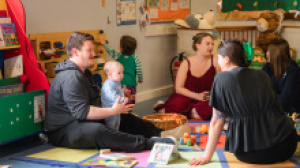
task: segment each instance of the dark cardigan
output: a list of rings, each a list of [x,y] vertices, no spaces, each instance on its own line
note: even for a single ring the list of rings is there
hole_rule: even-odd
[[[274,89],[278,95],[279,103],[285,112],[296,112],[300,113],[300,69],[298,65],[297,65],[295,61],[291,61],[289,66],[286,72],[286,75],[279,80],[277,80],[271,68],[269,63],[268,63],[264,66],[262,70],[266,72],[270,78],[271,81],[273,85]]]

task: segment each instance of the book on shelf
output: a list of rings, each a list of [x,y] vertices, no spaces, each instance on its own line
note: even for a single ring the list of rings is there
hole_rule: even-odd
[[[5,44],[7,45],[5,46],[17,45],[19,44],[16,28],[14,23],[1,23],[1,28]]]
[[[4,78],[9,78],[16,77],[22,75],[23,75],[23,59],[22,55],[20,55],[7,59],[4,60]]]
[[[7,16],[7,10],[0,10],[0,18],[6,18]]]
[[[1,24],[4,23],[12,23],[11,20],[11,18],[7,17],[9,18],[0,18],[0,22]]]
[[[7,96],[15,94],[24,93],[25,91],[25,87],[24,83],[21,83],[20,77],[13,77],[15,78],[11,78],[1,79],[0,82],[0,97]]]
[[[17,84],[2,86],[0,86],[0,97],[12,95],[22,93],[24,92],[24,85],[23,83],[19,83]]]

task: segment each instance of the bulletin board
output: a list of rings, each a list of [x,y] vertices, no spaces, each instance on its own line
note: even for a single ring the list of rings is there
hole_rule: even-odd
[[[222,12],[229,12],[234,10],[245,11],[251,11],[274,10],[280,9],[280,8],[286,11],[293,10],[300,10],[300,1],[298,0],[222,0]]]
[[[189,13],[190,15],[190,4],[191,4],[190,0],[147,0],[147,11],[149,14],[150,20],[150,24],[157,23],[167,22],[171,22],[177,19],[181,19],[185,18]]]

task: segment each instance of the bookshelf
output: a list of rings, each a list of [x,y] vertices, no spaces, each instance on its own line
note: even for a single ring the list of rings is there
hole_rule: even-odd
[[[19,45],[12,45],[14,46],[10,46],[0,47],[0,50],[5,50],[16,49],[22,47]]]
[[[33,51],[31,50],[30,39],[26,36],[25,13],[22,4],[20,0],[0,0],[0,10],[7,12],[7,17],[11,17],[11,22],[15,24],[15,26],[19,40],[19,45],[15,45],[0,47],[1,59],[3,61],[7,59],[18,57],[22,58],[18,68],[23,70],[23,75],[19,76],[17,75],[5,78],[0,80],[0,94],[2,93],[0,100],[0,105],[1,109],[0,116],[0,132],[3,134],[0,137],[0,146],[20,139],[38,134],[43,130],[43,119],[45,115],[46,109],[47,94],[49,89],[49,84],[45,75],[39,68],[38,63]],[[6,69],[3,70],[7,73]]]

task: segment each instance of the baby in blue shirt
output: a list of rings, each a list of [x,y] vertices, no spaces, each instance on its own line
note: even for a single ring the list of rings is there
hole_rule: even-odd
[[[107,78],[104,83],[101,90],[101,97],[102,107],[105,108],[111,108],[114,104],[119,96],[121,96],[120,102],[121,104],[124,100],[124,93],[120,83],[123,78],[123,66],[119,62],[113,61],[108,61],[104,66],[104,71],[106,75]],[[120,122],[120,115],[114,115],[105,119],[106,125],[115,130],[119,130]]]

